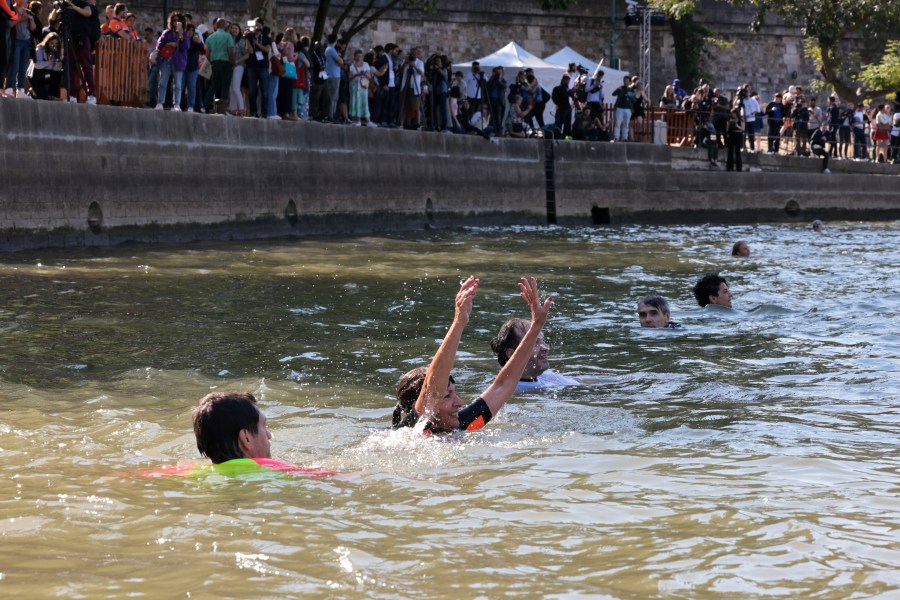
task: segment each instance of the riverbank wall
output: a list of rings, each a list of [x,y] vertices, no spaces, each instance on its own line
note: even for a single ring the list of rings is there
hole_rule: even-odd
[[[834,162],[831,175],[820,174],[820,160],[750,154],[744,163],[752,172],[711,171],[697,150],[635,143],[616,144],[542,140],[499,139],[490,141],[474,136],[249,119],[21,100],[0,100],[0,164],[4,165],[0,193],[0,250],[111,245],[127,242],[160,242],[385,232],[465,225],[669,223],[799,221],[815,218],[900,219],[900,169],[891,165]]]

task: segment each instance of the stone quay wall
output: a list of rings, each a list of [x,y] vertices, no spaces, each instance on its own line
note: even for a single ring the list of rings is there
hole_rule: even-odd
[[[893,166],[836,161],[833,175],[822,175],[819,160],[753,155],[746,160],[754,173],[710,172],[697,150],[645,144],[502,139],[489,142],[479,137],[307,123],[296,123],[37,101],[9,100],[0,102],[0,163],[4,177],[0,190],[0,250],[111,245],[129,241],[160,242],[398,231],[462,225],[560,224],[575,225],[634,223],[801,221],[816,218],[884,219],[900,217],[900,188]]]
[[[392,10],[351,40],[351,50],[396,41],[403,49],[421,45],[427,53],[445,53],[455,62],[465,62],[492,52],[512,40],[542,58],[567,45],[589,58],[609,64],[611,1],[580,2],[564,11],[542,11],[535,0],[440,0],[437,13],[429,14],[420,11]],[[755,34],[748,30],[754,11],[748,8],[736,8],[717,0],[698,0],[695,20],[713,30],[716,38],[731,46],[713,49],[714,56],[710,68],[713,84],[724,89],[732,89],[745,82],[750,82],[765,100],[792,83],[807,83],[817,77],[813,63],[803,55],[803,36],[798,28],[784,26],[776,17],[768,15],[761,33]],[[652,26],[651,51],[651,94],[657,98],[676,75],[672,35],[667,24]],[[245,0],[190,0],[180,4],[170,1],[169,8],[182,8],[195,16],[195,22],[208,22],[218,16],[245,23],[249,16]],[[624,22],[627,6],[624,0],[610,0],[616,4],[615,54],[623,70],[637,74],[639,65],[639,31],[637,27],[626,28]],[[293,26],[302,34],[312,34],[318,0],[279,0],[278,5],[279,28]],[[128,7],[139,14],[142,28],[145,24],[160,26],[162,19],[159,3],[137,0]],[[331,15],[337,15],[346,3],[342,0],[332,0]],[[541,82],[548,90],[559,82]]]

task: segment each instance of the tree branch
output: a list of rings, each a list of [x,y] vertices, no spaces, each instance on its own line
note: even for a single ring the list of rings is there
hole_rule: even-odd
[[[332,34],[340,35],[340,28],[348,16],[351,11],[355,6],[357,0],[349,0],[333,26],[332,30]]]

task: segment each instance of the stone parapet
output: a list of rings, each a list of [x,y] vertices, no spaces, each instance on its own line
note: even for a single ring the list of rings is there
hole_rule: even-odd
[[[858,219],[900,217],[900,189],[895,166],[835,161],[832,175],[822,175],[818,159],[749,155],[745,161],[754,173],[709,172],[701,155],[693,149],[631,143],[592,143],[561,140],[495,139],[424,132],[260,120],[38,101],[4,100],[0,102],[0,161],[4,176],[0,192],[0,250],[61,246],[109,245],[129,241],[164,241],[381,232],[451,226],[559,223],[579,225],[644,222],[750,222],[842,217]]]

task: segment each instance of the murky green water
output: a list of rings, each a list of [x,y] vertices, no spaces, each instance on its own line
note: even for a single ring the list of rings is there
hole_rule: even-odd
[[[796,226],[474,230],[384,237],[126,248],[9,255],[0,258],[0,596],[12,598],[232,597],[285,598],[652,598],[897,598],[900,593],[900,312],[900,232],[895,224],[838,224],[821,236]],[[458,280],[471,272],[483,280],[455,372],[463,398],[474,398],[497,371],[487,342],[508,314],[527,315],[514,287],[517,276],[535,273],[558,300],[547,331],[554,369],[592,384],[516,397],[487,429],[441,441],[387,430],[397,377],[430,357],[449,322]],[[326,480],[145,480],[133,474],[142,469],[198,459],[189,422],[192,405],[210,389],[243,389],[259,395],[275,435],[273,454],[282,460],[337,469],[342,475]],[[737,310],[732,314],[697,309],[689,289],[700,273],[719,268],[730,281]],[[633,307],[637,298],[653,291],[671,298],[682,331],[641,330]],[[732,260],[731,243],[747,238],[757,257]]]

